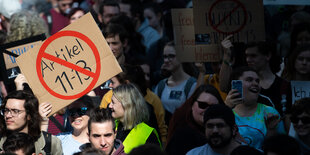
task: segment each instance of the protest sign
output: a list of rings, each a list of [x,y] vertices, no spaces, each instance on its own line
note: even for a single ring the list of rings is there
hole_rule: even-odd
[[[220,57],[219,52],[219,46],[217,45],[211,45],[207,46],[203,45],[196,46],[195,41],[194,21],[193,16],[193,9],[189,8],[185,9],[172,9],[172,19],[174,34],[175,42],[175,46],[177,54],[177,59],[182,62],[203,62],[218,61]]]
[[[264,20],[263,4],[261,0],[250,0],[252,1],[244,0],[193,0],[194,23],[195,31],[195,38],[196,44],[207,45],[218,44],[228,35],[233,34],[232,42],[243,42],[247,43],[253,41],[261,41],[265,39]]]
[[[292,103],[294,104],[296,100],[298,100],[302,98],[309,97],[310,97],[310,81],[291,81],[292,97]]]
[[[310,1],[308,0],[263,0],[264,5],[310,5]]]
[[[71,24],[47,39],[39,46],[35,47],[29,52],[18,57],[17,62],[20,67],[22,72],[26,77],[32,90],[39,99],[40,103],[49,102],[53,104],[52,114],[71,103],[75,100],[84,95],[96,87],[122,71],[115,57],[111,51],[101,32],[90,13],[88,13],[75,22]]]
[[[12,88],[12,90],[15,90],[14,82],[13,82],[15,78],[20,72],[20,71],[17,64],[15,59],[20,55],[27,52],[34,47],[40,44],[46,38],[45,34],[35,36],[16,41],[0,45],[0,49],[1,53],[0,56],[0,60],[2,65],[0,66],[2,78],[5,84],[8,88]]]

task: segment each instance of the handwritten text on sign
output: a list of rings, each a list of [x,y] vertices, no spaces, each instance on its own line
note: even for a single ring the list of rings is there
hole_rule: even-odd
[[[65,99],[71,99],[86,93],[90,91],[93,87],[98,79],[99,74],[100,70],[100,62],[98,50],[89,38],[80,33],[73,31],[63,31],[56,34],[49,38],[44,43],[41,47],[37,60],[37,71],[40,81],[45,88],[53,95],[60,98]],[[61,46],[54,47],[49,45],[50,41]],[[89,65],[88,61],[93,62],[98,62],[97,65]],[[76,89],[80,89],[79,94],[74,94],[76,91]],[[59,89],[54,90],[53,87],[57,87]],[[60,45],[66,40],[65,44]],[[84,51],[92,51],[87,53]]]
[[[15,54],[20,55],[27,52],[28,51],[36,46],[37,46],[42,42],[40,41],[36,41],[38,42],[34,42],[27,44],[18,46],[6,49],[10,52]],[[6,69],[8,69],[13,68],[19,66],[16,63],[15,57],[12,56],[7,54],[3,53],[4,59],[6,65]]]
[[[233,34],[232,42],[242,42],[259,41],[264,40],[264,22],[263,5],[261,0],[250,0],[252,1],[244,0],[207,0],[209,1],[201,0],[193,0],[194,19],[195,31],[195,38],[196,44],[203,44],[207,45],[214,44],[219,44],[228,34]]]
[[[295,101],[301,99],[301,98],[310,97],[310,81],[291,81],[292,95],[292,103],[295,103]]]

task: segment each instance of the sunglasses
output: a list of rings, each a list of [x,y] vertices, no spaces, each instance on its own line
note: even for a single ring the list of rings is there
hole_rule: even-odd
[[[198,102],[198,107],[201,109],[205,109],[210,106],[207,102],[204,102],[196,100],[197,104]]]
[[[79,117],[85,115],[86,115],[86,113],[88,109],[87,107],[82,107],[80,108],[74,108],[67,110],[69,111],[69,115],[72,117],[78,115]]]
[[[290,117],[290,119],[293,124],[297,124],[299,121],[300,119],[302,123],[305,124],[310,124],[310,117],[300,117],[302,118],[294,117]]]

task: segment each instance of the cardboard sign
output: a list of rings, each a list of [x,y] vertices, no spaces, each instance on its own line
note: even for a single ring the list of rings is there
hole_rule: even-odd
[[[78,20],[55,34],[46,40],[39,46],[34,47],[32,51],[22,55],[17,58],[17,62],[20,67],[22,72],[26,77],[32,90],[39,99],[40,103],[49,102],[53,104],[52,114],[71,103],[75,100],[86,94],[94,88],[100,85],[109,79],[122,71],[115,57],[90,13],[88,13]]]
[[[194,21],[195,31],[195,38],[196,44],[206,45],[210,45],[219,44],[228,34],[233,34],[232,42],[243,42],[247,43],[253,41],[261,41],[265,39],[264,19],[263,4],[261,0],[200,0],[193,0]]]
[[[172,19],[174,30],[174,35],[176,47],[177,55],[177,59],[182,62],[208,62],[217,61],[220,59],[219,50],[220,46],[216,45],[201,45],[197,46],[195,43],[195,37],[193,13],[193,9],[188,8],[186,9],[172,9]]]
[[[0,67],[2,78],[8,90],[6,91],[10,91],[15,90],[15,86],[14,81],[15,77],[20,73],[20,70],[16,62],[16,57],[17,57],[22,54],[29,51],[29,49],[30,49],[36,46],[40,43],[46,38],[45,34],[35,36],[16,41],[0,45],[0,52],[1,50],[0,59],[1,63]]]
[[[310,81],[291,81],[292,97],[292,101],[293,105],[295,102],[296,101],[302,98],[309,97],[310,97]]]
[[[34,47],[39,45],[42,41],[38,41],[34,42],[18,46],[6,49],[10,52],[13,53],[14,53],[18,55],[22,55],[21,54],[25,53]],[[18,66],[16,62],[15,57],[7,54],[3,53],[5,64],[6,65],[6,69],[10,69],[11,68],[16,67]]]
[[[264,5],[310,5],[310,1],[308,0],[263,0]]]

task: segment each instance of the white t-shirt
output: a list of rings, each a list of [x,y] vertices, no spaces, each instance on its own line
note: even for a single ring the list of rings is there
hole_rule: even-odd
[[[168,111],[173,114],[175,110],[176,109],[182,105],[186,100],[186,99],[190,97],[193,93],[195,89],[196,85],[196,82],[194,82],[188,94],[187,98],[186,97],[184,90],[186,84],[189,79],[185,80],[183,82],[176,86],[172,87],[169,87],[165,82],[165,86],[162,92],[161,99],[164,109]],[[158,95],[158,85],[157,85],[154,92]]]
[[[66,133],[61,133],[56,136],[61,140],[63,151],[63,155],[71,155],[77,152],[78,152],[82,151],[80,150],[80,146],[83,144],[77,141],[72,137],[72,133],[70,132],[64,132]]]

